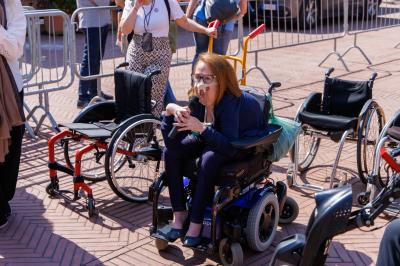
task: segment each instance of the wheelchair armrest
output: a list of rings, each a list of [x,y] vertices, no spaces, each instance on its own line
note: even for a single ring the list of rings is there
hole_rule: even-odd
[[[243,150],[259,146],[266,146],[275,143],[281,134],[282,128],[281,126],[272,124],[270,124],[269,123],[267,132],[263,135],[258,137],[245,138],[234,141],[231,142],[231,145],[235,148]]]
[[[129,63],[128,62],[124,62],[120,64],[115,68],[117,69],[129,66]]]

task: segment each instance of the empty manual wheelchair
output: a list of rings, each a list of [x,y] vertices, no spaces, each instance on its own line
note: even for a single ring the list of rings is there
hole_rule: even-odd
[[[115,101],[100,102],[87,107],[82,111],[72,123],[61,124],[60,128],[66,128],[48,140],[49,155],[50,183],[45,191],[52,196],[61,196],[68,200],[75,201],[79,199],[82,193],[86,196],[89,215],[95,214],[95,203],[92,190],[84,181],[100,181],[106,178],[113,191],[120,197],[130,202],[143,202],[148,200],[148,189],[163,167],[161,158],[163,147],[163,140],[160,129],[161,121],[152,115],[151,111],[154,104],[151,100],[152,76],[158,74],[158,70],[148,75],[132,72],[119,67],[116,69],[114,77],[115,81]],[[73,176],[73,197],[67,196],[66,191],[60,190],[57,170]],[[56,161],[55,150],[55,144],[59,141],[63,145],[66,164],[61,164]]]
[[[247,244],[251,249],[261,252],[267,250],[274,238],[277,230],[278,223],[290,223],[297,218],[299,208],[295,200],[287,196],[287,188],[284,182],[280,181],[276,182],[270,178],[272,162],[266,159],[272,150],[272,146],[279,138],[283,128],[279,125],[269,124],[267,129],[263,136],[236,140],[230,144],[247,156],[242,159],[226,163],[221,169],[212,203],[206,210],[203,222],[202,233],[202,243],[195,249],[211,253],[218,250],[221,261],[225,265],[243,265],[243,251],[240,243]],[[153,218],[150,232],[155,241],[156,249],[163,250],[168,247],[168,240],[166,233],[169,229],[168,223],[173,217],[173,212],[171,207],[163,203],[164,199],[163,192],[167,185],[166,173],[162,173],[158,179],[151,186],[149,198],[153,205]],[[199,164],[198,160],[188,158],[183,173],[184,188],[187,196],[187,205],[191,211],[191,200],[196,187]],[[269,103],[264,95],[254,95],[259,99],[264,99],[260,103],[266,117],[269,113]],[[273,83],[269,91],[278,84]]]
[[[291,152],[291,159],[294,166],[288,172],[287,179],[288,185],[306,189],[321,190],[322,187],[310,184],[301,185],[297,183],[297,178],[298,172],[303,172],[307,170],[315,158],[320,145],[321,139],[329,139],[340,143],[330,178],[330,188],[333,187],[337,169],[345,141],[352,141],[357,143],[357,161],[358,173],[362,182],[366,183],[367,175],[371,172],[373,165],[373,152],[379,135],[385,122],[384,111],[372,97],[372,88],[377,74],[373,73],[370,79],[365,81],[352,81],[335,78],[331,78],[330,75],[335,69],[331,68],[326,73],[323,94],[315,92],[311,93],[301,106],[296,115],[295,120],[301,123],[301,131]]]

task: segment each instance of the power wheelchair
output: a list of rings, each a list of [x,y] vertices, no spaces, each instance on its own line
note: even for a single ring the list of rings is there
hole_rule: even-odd
[[[387,150],[391,152],[395,161],[398,155],[400,155],[399,151],[400,143],[400,110],[398,110],[385,125],[381,133],[380,133],[374,153],[374,161],[373,168],[367,178],[367,187],[366,191],[358,195],[357,200],[360,205],[365,205],[374,200],[379,192],[380,191],[387,186],[391,175],[396,172],[396,169],[391,166],[395,164],[388,163],[384,156],[387,156],[385,152]],[[384,212],[393,213],[397,213],[400,208],[400,201],[393,201]]]
[[[324,265],[328,254],[329,245],[334,237],[338,235],[357,228],[365,226],[369,227],[374,225],[374,221],[392,202],[400,197],[400,165],[395,161],[395,157],[400,155],[400,148],[390,151],[382,147],[380,153],[387,164],[394,170],[388,179],[387,184],[375,199],[360,209],[352,211],[353,198],[351,185],[349,185],[316,193],[315,198],[316,206],[309,220],[305,234],[296,234],[283,239],[277,247],[270,263],[271,266],[282,265],[295,265],[314,266]]]
[[[195,249],[212,253],[217,250],[223,265],[243,265],[243,253],[240,243],[246,243],[251,249],[261,252],[267,250],[274,238],[279,223],[290,223],[296,219],[299,211],[299,207],[294,199],[287,196],[287,189],[285,183],[281,181],[275,182],[270,178],[272,162],[266,159],[267,155],[271,152],[272,146],[278,139],[282,131],[282,126],[270,124],[265,135],[255,138],[242,139],[232,142],[232,146],[249,155],[242,160],[228,163],[221,168],[212,204],[207,208],[203,222],[202,234],[203,242]],[[165,173],[162,173],[158,179],[154,182],[150,189],[149,199],[153,205],[153,212],[152,225],[150,229],[151,236],[155,239],[155,245],[158,250],[165,250],[168,246],[168,241],[165,234],[173,214],[171,207],[162,203],[164,199],[163,193],[167,185]],[[192,194],[196,185],[198,162],[194,160],[188,160],[184,170],[184,175],[183,179],[189,212]],[[263,108],[267,122],[270,107],[269,102],[265,100],[265,96],[252,91]],[[280,86],[280,83],[272,83],[269,92],[275,87]]]
[[[86,197],[89,216],[93,216],[96,212],[92,189],[84,181],[100,181],[106,179],[114,192],[123,199],[132,202],[145,202],[148,198],[148,189],[163,167],[162,157],[163,141],[160,128],[161,121],[152,115],[151,111],[155,104],[151,99],[152,76],[159,74],[158,70],[146,75],[129,71],[123,68],[128,64],[120,64],[115,71],[114,77],[115,83],[115,101],[108,101],[96,103],[87,107],[76,117],[72,123],[59,124],[63,130],[48,140],[50,182],[45,191],[51,196],[60,196],[69,201],[76,201],[82,196]],[[57,170],[73,176],[73,191],[60,190]],[[55,146],[59,141],[63,147],[66,164],[61,164],[56,161]],[[69,197],[66,193],[72,193],[73,197]]]
[[[311,184],[300,184],[297,182],[298,174],[306,171],[310,166],[315,158],[320,145],[321,139],[329,139],[340,143],[331,174],[329,187],[333,188],[337,169],[345,141],[357,142],[357,165],[359,177],[363,183],[367,183],[367,176],[371,172],[373,164],[373,151],[379,135],[385,122],[385,118],[383,110],[372,97],[372,88],[377,74],[373,73],[369,80],[365,81],[352,81],[335,78],[331,78],[330,75],[335,69],[331,68],[325,74],[324,90],[323,93],[314,92],[310,94],[299,108],[295,117],[295,120],[301,123],[301,131],[291,151],[290,157],[292,162],[292,167],[288,170],[287,179],[288,186],[314,190],[322,190],[322,187]]]

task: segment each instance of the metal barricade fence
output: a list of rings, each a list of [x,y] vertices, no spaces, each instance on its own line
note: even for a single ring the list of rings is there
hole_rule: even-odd
[[[27,129],[32,137],[38,132],[45,119],[48,118],[52,128],[57,131],[57,124],[50,112],[49,99],[49,93],[69,88],[73,84],[74,76],[71,70],[70,41],[71,24],[69,16],[60,10],[29,10],[25,9],[25,14],[27,21],[27,38],[25,43],[23,56],[20,61],[20,68],[24,82],[24,92],[26,96],[34,95],[38,95],[38,104],[31,109],[25,102],[24,106],[27,112],[27,120],[32,119],[36,125],[34,131],[27,122]],[[40,110],[44,112],[38,119],[35,114]],[[57,33],[58,27],[60,27],[60,31]]]
[[[348,48],[342,55],[342,58],[352,50],[355,49],[359,51],[368,64],[372,64],[371,60],[358,44],[357,39],[358,35],[363,33],[396,27],[400,26],[400,1],[378,0],[369,0],[364,2],[364,6],[357,6],[349,2],[349,10],[353,10],[351,12],[359,16],[351,16],[348,20],[348,29],[346,34],[353,36],[353,45]],[[396,49],[400,44],[400,43],[395,46]]]

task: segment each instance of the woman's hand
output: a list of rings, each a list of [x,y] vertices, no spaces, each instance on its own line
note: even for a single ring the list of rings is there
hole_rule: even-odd
[[[217,38],[217,29],[213,27],[209,28],[205,28],[205,34],[209,36],[210,37]]]
[[[134,9],[136,10],[137,13],[137,10],[143,6],[144,2],[144,0],[136,0],[133,8]]]
[[[189,116],[190,114],[190,110],[188,106],[182,107],[178,105],[174,104],[170,103],[172,104],[168,104],[166,108],[166,112],[167,116],[174,115],[176,121],[181,122],[183,117]]]
[[[185,116],[181,117],[181,122],[177,122],[173,124],[174,126],[178,127],[178,131],[192,131],[201,133],[205,130],[206,126],[195,117],[188,115],[183,115]]]

